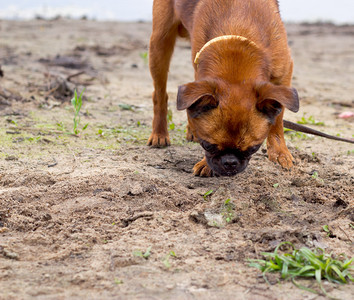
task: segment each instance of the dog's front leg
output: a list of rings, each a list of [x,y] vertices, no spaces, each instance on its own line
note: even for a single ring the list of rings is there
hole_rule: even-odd
[[[267,148],[268,156],[269,160],[273,162],[278,163],[285,169],[290,169],[293,165],[294,159],[287,147],[285,142],[284,135],[283,123],[284,107],[282,112],[278,115],[273,126],[271,128],[267,138]],[[276,79],[276,76],[274,76],[274,82],[278,84],[286,86],[291,87],[291,83],[293,70],[293,62],[291,61],[287,72],[282,78]]]
[[[283,123],[283,119],[284,109],[277,118],[274,125],[272,126],[268,135],[267,142],[267,147],[268,157],[270,161],[279,163],[282,167],[286,169],[290,169],[293,165],[294,158],[289,151],[285,143],[284,136]]]
[[[157,1],[155,0],[153,10],[153,29],[150,41],[149,58],[149,62],[150,70],[154,84],[153,100],[154,114],[152,125],[152,131],[147,144],[156,147],[162,147],[170,145],[170,141],[167,126],[167,104],[168,98],[166,88],[169,66],[178,31],[178,25],[173,23],[174,21],[174,16],[173,9],[170,5],[170,1]]]

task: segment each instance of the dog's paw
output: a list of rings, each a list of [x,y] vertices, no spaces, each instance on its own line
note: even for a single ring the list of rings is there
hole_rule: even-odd
[[[162,134],[158,134],[152,133],[149,138],[147,144],[149,146],[160,148],[161,147],[165,147],[170,145],[170,140],[168,134],[166,135]]]
[[[195,165],[193,168],[193,172],[195,176],[206,177],[211,177],[214,175],[213,172],[208,165],[206,161],[205,156],[201,161],[196,164]]]
[[[284,168],[289,170],[290,169],[293,167],[294,158],[286,147],[285,148],[281,148],[275,149],[271,147],[272,148],[268,148],[268,156],[269,160],[273,162],[278,163]]]

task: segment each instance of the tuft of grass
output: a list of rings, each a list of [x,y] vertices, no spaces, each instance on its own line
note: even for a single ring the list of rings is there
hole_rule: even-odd
[[[308,135],[307,134],[296,131],[294,131],[290,129],[284,128],[284,134],[286,134],[290,136],[291,140],[297,139],[304,140],[312,139],[313,138]]]
[[[56,125],[58,129],[59,130],[63,132],[64,133],[66,131],[65,126],[63,122],[57,122]]]
[[[119,278],[114,278],[114,281],[116,285],[120,285],[124,283],[123,280],[117,279]]]
[[[13,125],[17,127],[18,125],[18,124],[15,120],[9,119],[7,119],[7,123],[8,122]]]
[[[234,207],[233,203],[232,203],[230,198],[228,198],[223,204],[223,208],[222,215],[226,222],[229,223],[233,220],[234,216]]]
[[[146,251],[143,254],[143,252],[139,250],[140,251],[134,251],[133,254],[135,256],[141,257],[145,259],[148,259],[149,258],[151,254],[151,250],[152,246],[151,246],[149,247],[148,247]]]
[[[317,171],[314,171],[312,175],[311,175],[313,179],[317,179],[319,176]]]
[[[333,233],[333,232],[329,227],[328,225],[324,225],[322,228],[327,234],[328,237],[332,238],[336,237]]]
[[[174,122],[173,121],[173,114],[171,109],[168,109],[167,119],[169,127],[169,130],[174,130],[176,126]]]
[[[312,116],[311,116],[307,118],[306,119],[305,114],[301,119],[300,121],[297,121],[298,124],[309,125],[307,124],[319,126],[323,126],[325,125],[324,122],[322,122],[316,121],[314,117]]]
[[[125,110],[129,111],[133,111],[135,110],[135,106],[125,103],[121,103],[117,105],[119,106],[118,107],[122,110],[124,111]]]
[[[208,200],[208,196],[212,194],[214,191],[212,190],[208,190],[210,191],[205,192],[203,196],[204,200],[207,201]]]
[[[149,58],[148,56],[148,52],[146,51],[139,54],[139,55],[142,59],[145,65],[148,65]]]
[[[171,268],[171,264],[169,260],[170,257],[176,257],[176,255],[174,251],[170,251],[165,257],[163,260],[163,262],[164,266],[168,269]]]
[[[73,132],[76,136],[77,135],[80,133],[79,127],[80,123],[80,115],[79,115],[82,105],[82,97],[85,90],[84,88],[79,97],[76,90],[76,88],[74,92],[74,96],[71,100],[71,102],[74,108],[74,117],[73,121],[74,121],[73,128]],[[86,125],[85,124],[81,130],[82,131],[84,131],[88,126],[88,122]]]
[[[322,284],[322,280],[326,279],[331,282],[341,284],[350,281],[354,282],[353,272],[354,268],[353,262],[354,258],[348,259],[343,255],[341,256],[345,257],[344,261],[332,258],[332,254],[325,253],[323,249],[317,248],[314,252],[305,246],[297,250],[291,242],[283,242],[278,245],[273,253],[265,252],[261,253],[265,258],[264,260],[260,259],[249,259],[249,266],[257,268],[263,272],[263,276],[266,282],[268,282],[266,275],[269,272],[279,272],[282,279],[291,279],[292,281],[297,287],[310,292],[318,294],[316,290],[303,286],[296,281],[296,278],[315,278],[322,292],[329,297]],[[279,254],[279,248],[284,245],[289,245],[292,251]]]

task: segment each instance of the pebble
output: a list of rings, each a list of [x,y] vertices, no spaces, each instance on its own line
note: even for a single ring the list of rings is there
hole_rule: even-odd
[[[16,253],[9,250],[5,248],[4,247],[3,252],[4,256],[11,259],[17,260],[19,259],[19,255]]]
[[[0,233],[4,233],[8,231],[9,229],[6,227],[1,227],[0,229]]]

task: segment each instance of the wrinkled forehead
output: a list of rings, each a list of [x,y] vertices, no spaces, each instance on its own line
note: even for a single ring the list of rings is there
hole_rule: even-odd
[[[238,108],[227,107],[223,109],[223,107],[219,106],[206,118],[202,121],[203,123],[201,127],[201,138],[209,142],[209,143],[218,145],[219,150],[230,149],[238,149],[243,151],[252,146],[257,145],[262,143],[268,134],[269,126],[266,119],[258,115],[256,111],[249,110],[244,107],[238,106]]]

